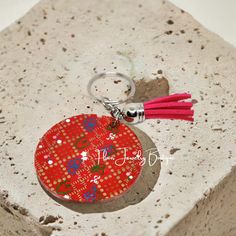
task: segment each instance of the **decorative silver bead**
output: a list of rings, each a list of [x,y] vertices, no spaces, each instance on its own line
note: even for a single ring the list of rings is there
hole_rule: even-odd
[[[143,103],[129,103],[128,105],[127,103],[123,110],[124,118],[124,122],[131,124],[135,124],[143,122],[145,119],[144,108]]]

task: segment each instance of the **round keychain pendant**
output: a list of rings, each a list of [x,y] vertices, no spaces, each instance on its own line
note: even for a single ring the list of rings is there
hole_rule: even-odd
[[[115,127],[111,127],[112,118],[107,116],[99,117],[93,114],[82,114],[64,120],[53,126],[42,138],[37,147],[35,155],[35,165],[38,177],[41,183],[50,193],[59,198],[82,202],[90,202],[107,200],[120,195],[130,188],[137,179],[141,171],[141,167],[139,159],[142,155],[142,147],[136,135],[129,127],[124,124]]]
[[[41,184],[49,193],[58,198],[65,200],[84,202],[92,202],[108,200],[120,196],[130,188],[138,178],[142,170],[141,160],[143,153],[141,144],[135,133],[126,125],[119,122],[111,116],[105,116],[99,117],[95,114],[82,114],[64,120],[58,123],[48,130],[41,139],[37,147],[35,154],[35,166],[38,178]],[[128,97],[131,97],[134,93],[134,86],[132,80],[120,74],[125,79],[131,84],[132,92]],[[94,77],[88,85],[89,92],[93,82],[101,77]],[[115,105],[107,102],[105,107],[109,110],[109,104]],[[116,76],[110,72],[109,76]],[[118,103],[124,102],[120,100]]]
[[[136,134],[124,123],[133,124],[142,122],[146,119],[175,119],[180,120],[193,121],[194,112],[192,109],[192,102],[182,101],[191,97],[189,93],[175,94],[154,99],[141,103],[133,103],[127,104],[121,112],[118,105],[131,98],[135,93],[135,84],[129,77],[120,73],[107,72],[107,73],[98,74],[88,82],[88,92],[93,99],[102,104],[111,116],[105,116],[99,117],[95,114],[82,114],[68,118],[58,123],[48,130],[41,139],[37,147],[35,154],[35,166],[38,178],[43,187],[52,195],[63,200],[83,202],[93,202],[109,200],[116,197],[120,196],[131,188],[137,180],[142,170],[142,165],[144,158],[141,144]],[[94,82],[102,78],[108,78],[115,77],[128,81],[129,85],[129,92],[126,100],[112,100],[106,97],[98,97],[93,94],[92,89]]]

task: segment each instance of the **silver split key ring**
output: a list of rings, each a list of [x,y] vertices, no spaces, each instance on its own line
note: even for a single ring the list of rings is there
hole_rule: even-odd
[[[99,102],[103,102],[103,101],[105,97],[96,97],[92,92],[92,86],[94,82],[98,80],[103,78],[107,78],[116,77],[121,78],[127,81],[128,81],[130,89],[130,90],[129,94],[128,94],[126,99],[121,99],[117,101],[110,101],[119,104],[126,102],[129,99],[134,96],[135,92],[135,85],[132,79],[126,75],[123,74],[118,72],[103,72],[105,73],[100,73],[95,75],[89,82],[87,87],[89,95]]]
[[[109,111],[110,111],[111,115],[115,118],[115,124],[121,120],[124,119],[124,114],[118,107],[118,105],[125,102],[129,99],[134,96],[135,92],[135,85],[132,79],[126,75],[116,72],[103,72],[105,73],[96,74],[89,82],[87,88],[89,95],[95,99],[97,101],[103,104],[105,108]],[[112,77],[116,77],[121,78],[127,81],[128,81],[130,90],[126,98],[126,99],[115,100],[111,100],[111,99],[104,96],[98,97],[94,95],[92,91],[92,87],[95,81],[96,81],[103,78],[110,78]]]

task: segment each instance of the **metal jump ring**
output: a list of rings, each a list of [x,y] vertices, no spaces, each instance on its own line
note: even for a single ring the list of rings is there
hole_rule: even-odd
[[[123,100],[121,99],[117,101],[113,100],[108,101],[113,104],[119,104],[123,103],[133,96],[135,92],[135,85],[132,79],[129,77],[121,73],[115,72],[104,72],[106,73],[101,73],[94,76],[89,82],[87,88],[89,95],[99,102],[103,103],[105,97],[96,97],[92,92],[92,84],[97,80],[102,78],[111,77],[119,77],[124,79],[129,82],[130,90],[129,94],[128,94],[126,99]]]

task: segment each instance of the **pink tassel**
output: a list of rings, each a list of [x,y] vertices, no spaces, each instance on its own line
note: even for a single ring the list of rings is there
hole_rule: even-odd
[[[191,110],[192,106],[192,102],[179,102],[182,100],[186,99],[191,98],[191,95],[186,93],[182,93],[184,94],[175,94],[163,97],[157,98],[154,99],[146,102],[144,102],[144,110],[145,118],[148,119],[179,119],[189,121],[194,121],[193,114],[194,116],[194,112],[195,111]]]

